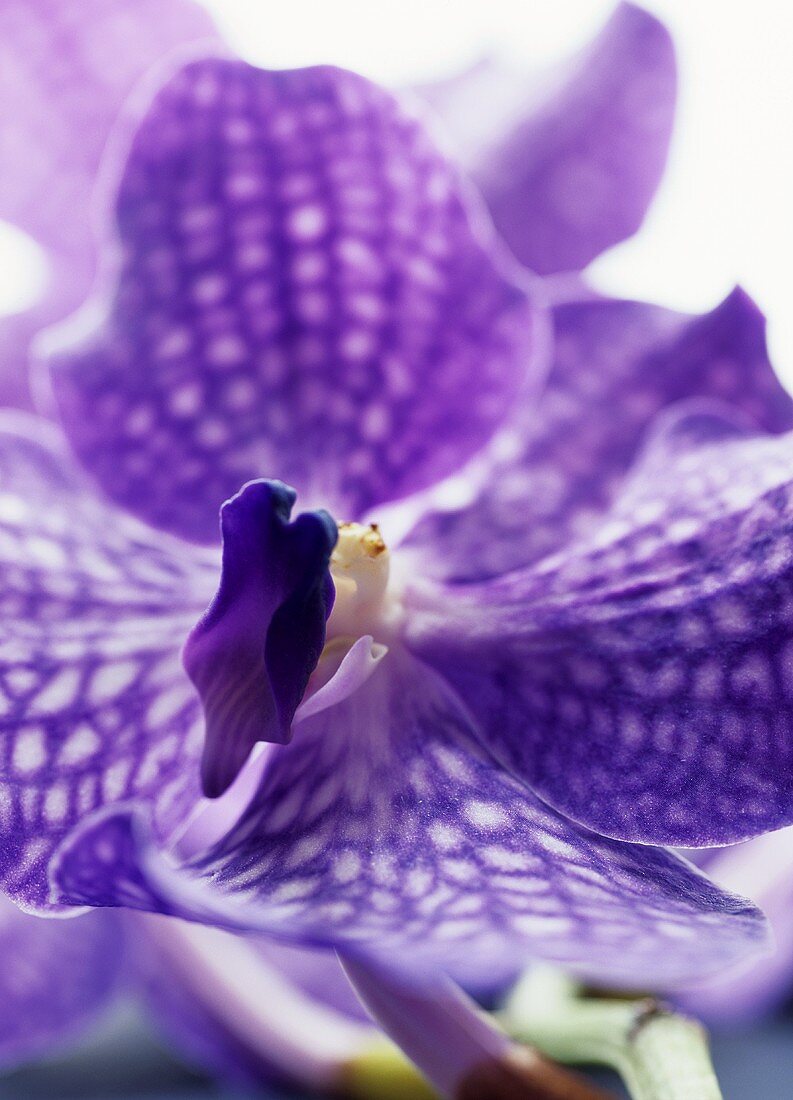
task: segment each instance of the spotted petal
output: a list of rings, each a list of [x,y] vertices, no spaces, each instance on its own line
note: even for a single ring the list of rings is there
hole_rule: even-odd
[[[738,898],[722,893],[673,854],[606,840],[570,824],[542,804],[483,754],[457,701],[439,679],[407,655],[391,651],[360,690],[338,706],[299,723],[291,745],[274,750],[255,801],[200,873],[178,872],[157,857],[130,814],[118,812],[91,820],[63,846],[53,869],[54,891],[72,902],[150,908],[237,929],[252,928],[284,938],[342,948],[355,954],[378,951],[414,972],[439,963],[469,982],[509,973],[528,955],[550,958],[592,976],[628,984],[669,983],[693,973],[719,969],[761,946],[764,934],[758,912]]]
[[[328,67],[269,73],[239,62],[209,59],[187,65],[158,92],[133,135],[114,204],[123,255],[89,314],[101,321],[87,337],[79,324],[49,341],[53,388],[63,419],[77,451],[111,497],[155,524],[197,540],[215,540],[218,505],[249,478],[276,475],[296,487],[309,506],[323,505],[349,521],[379,501],[401,497],[454,470],[487,440],[526,381],[537,340],[535,314],[522,281],[506,262],[482,213],[419,126],[389,95],[355,75]]]
[[[599,832],[635,841],[700,846],[732,842],[793,821],[793,617],[789,595],[793,568],[793,437],[755,434],[708,406],[668,415],[606,522],[589,538],[528,569],[479,585],[449,587],[430,597],[411,622],[414,649],[449,678],[485,729],[488,747],[550,804]],[[444,608],[440,615],[429,608],[435,600]]]
[[[452,579],[476,579],[528,565],[594,528],[618,492],[653,417],[667,405],[693,395],[724,399],[767,431],[778,432],[793,426],[793,403],[776,378],[767,355],[764,317],[744,292],[737,288],[710,314],[692,318],[638,302],[603,300],[579,301],[557,306],[554,312],[555,337],[553,366],[539,404],[520,407],[503,440],[504,453],[488,471],[487,481],[470,502],[455,509],[428,512],[405,541],[404,548],[420,553],[422,572]]]
[[[120,954],[117,917],[108,913],[95,913],[68,921],[44,921],[23,912],[0,895],[0,949],[4,963],[0,971],[0,997],[3,1007],[0,1023],[0,1066],[8,1068],[35,1057],[45,1054],[77,1037],[107,1006],[118,985]]]
[[[632,235],[639,227],[663,173],[671,135],[676,95],[676,65],[669,33],[651,14],[632,4],[622,2],[596,40],[538,95],[537,81],[506,77],[496,68],[481,65],[467,77],[424,91],[461,147],[467,165],[484,196],[500,232],[522,262],[541,275],[581,269],[605,249]],[[474,132],[474,122],[481,119],[488,124],[481,135]]]
[[[90,288],[95,266],[91,201],[102,152],[122,103],[146,70],[172,49],[185,43],[217,36],[208,14],[190,0],[4,0],[0,12],[0,159],[0,217],[28,232],[44,250],[50,268],[43,298],[28,315],[0,319],[0,397],[25,400],[29,341],[37,330],[61,318],[77,306]]]
[[[92,810],[122,798],[143,800],[151,805],[159,836],[171,833],[197,798],[197,767],[202,741],[199,701],[179,662],[181,644],[212,593],[216,556],[169,541],[101,503],[45,429],[20,415],[3,417],[0,433],[0,672],[0,802],[0,881],[5,890],[33,908],[46,902],[46,867],[52,852],[73,825]]]

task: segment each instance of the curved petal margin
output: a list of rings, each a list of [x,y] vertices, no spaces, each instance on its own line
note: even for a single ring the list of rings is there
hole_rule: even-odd
[[[127,143],[119,141],[112,156],[123,161],[114,209],[122,245],[113,271],[86,313],[44,342],[56,403],[76,451],[112,498],[159,527],[198,541],[215,541],[217,507],[250,478],[277,476],[295,486],[309,507],[326,506],[342,519],[354,520],[375,503],[400,498],[454,471],[487,441],[531,376],[540,323],[523,274],[511,263],[469,190],[431,144],[421,127],[390,95],[352,73],[326,67],[270,73],[237,61],[209,58],[184,66],[155,96],[143,118],[130,118]]]
[[[487,139],[477,141],[465,160],[492,214],[496,227],[522,263],[542,276],[582,269],[604,250],[632,235],[640,226],[665,167],[673,123],[676,97],[676,64],[670,34],[656,18],[632,3],[621,3],[595,41],[556,76],[544,94],[524,80],[523,103],[516,103],[520,85],[508,97],[503,94],[504,75],[495,73],[493,103],[489,102],[487,72],[477,71],[470,81],[460,77],[449,91],[428,89],[428,98],[464,148],[470,141],[470,118],[482,114],[482,97],[490,111]],[[472,101],[469,84],[474,84],[476,98]]]
[[[766,915],[773,932],[775,951],[736,973],[725,976],[714,975],[713,979],[688,988],[677,998],[685,1009],[710,1024],[731,1028],[747,1026],[780,1011],[789,999],[793,985],[793,922],[789,919],[793,900],[793,828],[788,828],[754,838],[744,844],[698,854],[706,858],[698,860],[715,879],[727,889],[737,888],[753,896]]]
[[[741,427],[729,409],[695,405],[668,414],[604,523],[589,537],[534,566],[482,584],[443,587],[441,592],[418,594],[409,627],[411,647],[447,678],[479,721],[488,748],[555,808],[599,832],[631,841],[696,847],[730,843],[793,822],[793,436],[768,437]]]
[[[745,293],[738,287],[709,314],[691,317],[639,302],[611,300],[574,301],[554,308],[554,354],[547,384],[538,402],[519,407],[500,441],[504,452],[489,468],[486,484],[466,503],[454,509],[428,511],[403,543],[403,549],[421,554],[421,572],[443,579],[474,580],[527,566],[595,528],[616,496],[655,416],[670,404],[692,397],[722,399],[769,433],[793,428],[793,401],[780,384],[767,355],[764,316]]]

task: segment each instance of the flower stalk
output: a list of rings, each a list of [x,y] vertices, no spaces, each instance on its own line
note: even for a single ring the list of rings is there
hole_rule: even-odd
[[[437,976],[418,984],[405,985],[403,978],[380,965],[340,956],[340,960],[360,999],[377,1022],[433,1087],[429,1094],[451,1100],[553,1100],[608,1100],[608,1095],[592,1083],[543,1057],[535,1048],[518,1044],[501,1029],[495,1018],[483,1011],[453,983]],[[423,1098],[424,1093],[415,1093],[415,1081],[381,1048],[373,1059],[367,1051],[350,1062],[344,1083],[347,1094],[362,1100],[390,1100],[391,1096]],[[390,1086],[390,1073],[395,1072],[396,1091]]]
[[[655,999],[581,998],[574,983],[557,972],[538,968],[520,981],[507,1002],[501,1022],[515,1038],[534,1045],[550,1057],[564,1063],[589,1063],[607,1066],[618,1072],[634,1100],[721,1100],[722,1094],[711,1063],[705,1030],[695,1021],[672,1012]]]

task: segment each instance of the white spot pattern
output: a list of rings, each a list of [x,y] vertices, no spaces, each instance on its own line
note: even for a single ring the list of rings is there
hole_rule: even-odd
[[[194,736],[200,704],[181,666],[180,650],[187,632],[207,602],[216,579],[215,555],[172,543],[101,504],[60,453],[41,437],[0,432],[0,484],[6,502],[17,499],[26,507],[6,507],[0,516],[0,711],[0,774],[4,820],[0,878],[6,888],[34,905],[47,901],[46,864],[66,832],[89,812],[115,800],[139,798],[150,803],[159,827],[168,832],[197,797],[197,761],[202,742]],[[59,546],[61,553],[39,553],[44,542]]]
[[[156,95],[134,136],[115,205],[124,260],[96,304],[106,321],[90,342],[52,352],[53,384],[64,421],[81,456],[110,496],[158,526],[203,542],[217,539],[217,506],[252,477],[277,476],[298,488],[304,502],[323,504],[352,521],[373,504],[423,488],[458,467],[484,444],[524,385],[534,346],[535,313],[524,285],[513,280],[480,213],[469,208],[466,188],[417,123],[390,95],[352,74],[329,68],[267,73],[240,62],[209,58],[186,65]],[[204,93],[208,80],[214,89],[211,108]],[[158,476],[165,460],[170,476]]]
[[[668,414],[600,527],[531,567],[491,581],[404,596],[423,610],[407,615],[409,644],[454,685],[480,723],[488,750],[557,809],[603,833],[633,841],[697,847],[729,843],[793,821],[793,699],[786,664],[793,638],[793,434],[767,437],[739,426],[731,409],[693,403]]]
[[[579,829],[544,806],[482,753],[453,698],[437,678],[398,649],[391,651],[366,684],[344,703],[302,723],[292,745],[274,752],[254,804],[206,866],[215,886],[230,894],[226,911],[233,922],[236,891],[244,898],[244,919],[336,944],[373,941],[379,951],[393,949],[416,961],[427,955],[469,978],[517,964],[530,953],[633,982],[713,963],[701,953],[730,956],[755,919],[741,901],[721,895],[671,854],[619,844]],[[312,809],[310,794],[318,784],[332,788],[332,798]],[[428,766],[416,788],[409,762],[422,757]],[[686,933],[680,928],[703,934],[689,950],[680,947]],[[675,954],[663,949],[675,941]]]

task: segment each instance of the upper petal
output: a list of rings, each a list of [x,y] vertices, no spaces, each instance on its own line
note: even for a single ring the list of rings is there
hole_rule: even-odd
[[[26,401],[29,342],[37,330],[67,315],[82,301],[91,286],[95,264],[91,202],[102,152],[122,103],[145,71],[173,48],[190,41],[217,37],[209,15],[191,0],[3,0],[0,17],[0,217],[27,231],[43,247],[50,268],[42,299],[27,316],[0,318],[0,397]]]
[[[639,227],[660,180],[666,162],[676,101],[676,64],[670,36],[658,19],[631,3],[621,3],[595,41],[551,82],[551,87],[538,97],[535,83],[516,80],[512,94],[504,96],[504,74],[481,67],[452,85],[424,91],[464,150],[468,147],[467,165],[484,196],[498,230],[525,266],[543,275],[581,269],[605,249],[633,234]],[[472,118],[488,120],[487,135],[471,138]]]
[[[56,895],[76,903],[150,908],[235,929],[258,929],[280,937],[387,957],[409,972],[440,964],[468,982],[480,985],[511,974],[530,955],[556,960],[589,976],[644,987],[722,968],[761,947],[764,932],[757,913],[743,901],[717,891],[702,875],[670,853],[608,841],[573,825],[540,803],[478,747],[468,721],[446,685],[415,660],[391,651],[357,694],[301,723],[290,746],[273,749],[258,793],[242,818],[198,873],[180,872],[162,862],[128,814],[103,815],[89,822],[62,847],[52,871]]]
[[[593,534],[533,567],[483,584],[448,586],[431,596],[410,622],[411,645],[454,684],[483,727],[489,748],[553,806],[602,833],[636,841],[701,846],[732,842],[793,821],[793,610],[789,594],[793,575],[793,436],[767,437],[741,427],[731,414],[697,406],[668,415],[605,522]]]
[[[371,506],[418,490],[456,469],[488,439],[530,376],[538,322],[523,280],[505,259],[482,210],[415,121],[388,94],[351,73],[326,67],[271,73],[241,63],[210,58],[184,66],[154,97],[136,131],[115,149],[115,157],[128,152],[114,204],[122,252],[87,316],[100,319],[90,334],[79,319],[48,341],[53,390],[66,427],[80,456],[114,499],[158,525],[197,540],[214,540],[218,505],[252,476],[277,476],[296,486],[303,499],[351,520]]]
[[[744,291],[737,288],[713,312],[693,318],[639,302],[607,300],[574,301],[556,306],[554,356],[548,382],[538,404],[520,406],[503,437],[504,454],[488,469],[485,483],[468,503],[451,510],[438,508],[423,517],[402,546],[421,554],[421,571],[443,578],[478,579],[530,564],[594,528],[618,492],[653,417],[667,405],[691,396],[723,398],[769,432],[793,427],[793,402],[778,380],[767,356],[764,317]]]
[[[197,776],[202,737],[199,702],[180,662],[180,646],[212,592],[216,557],[161,536],[99,501],[48,430],[18,415],[4,417],[0,434],[0,724],[0,880],[5,891],[33,908],[46,903],[46,868],[52,852],[74,824],[95,809],[121,799],[139,799],[150,805],[159,835],[170,834],[199,796]]]

